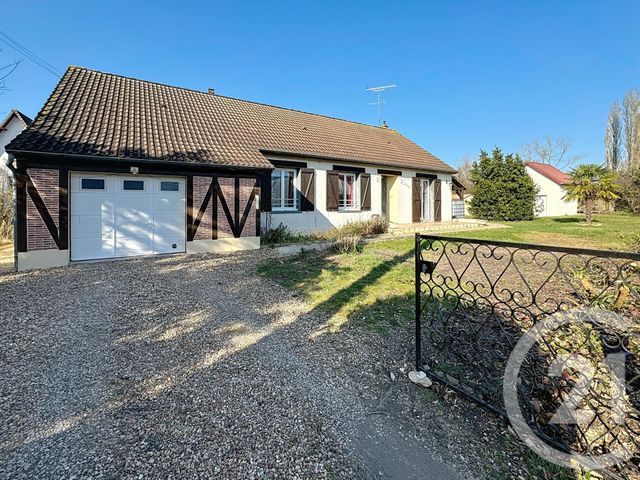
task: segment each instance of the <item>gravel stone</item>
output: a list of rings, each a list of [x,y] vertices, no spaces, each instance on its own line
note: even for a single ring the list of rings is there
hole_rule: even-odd
[[[262,478],[476,478],[486,466],[487,437],[514,443],[502,424],[465,403],[444,404],[445,396],[413,386],[404,376],[389,375],[389,371],[405,371],[412,355],[411,325],[385,336],[348,325],[339,334],[322,334],[328,318],[323,311],[312,311],[301,299],[254,272],[261,259],[278,254],[266,249],[230,255],[183,255],[94,263],[34,272],[0,274],[0,452],[0,478]]]

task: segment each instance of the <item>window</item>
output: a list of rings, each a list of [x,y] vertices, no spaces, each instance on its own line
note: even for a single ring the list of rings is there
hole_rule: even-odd
[[[81,189],[86,190],[105,190],[105,179],[83,178],[81,181]]]
[[[179,190],[179,182],[175,181],[161,181],[161,186],[160,190],[163,191],[178,192]]]
[[[292,169],[277,169],[272,172],[271,180],[272,198],[272,209],[277,210],[297,210],[296,177],[296,170]]]
[[[126,190],[133,190],[140,191],[144,190],[144,181],[140,180],[124,180],[123,183],[123,189]]]
[[[339,209],[358,209],[357,194],[357,179],[356,174],[345,173],[341,173],[338,175],[339,181],[338,203]]]

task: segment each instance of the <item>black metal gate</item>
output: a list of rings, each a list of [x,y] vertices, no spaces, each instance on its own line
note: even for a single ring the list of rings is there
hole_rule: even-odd
[[[417,234],[415,248],[416,280],[416,367],[460,394],[509,419],[515,428],[509,392],[513,391],[522,424],[547,445],[569,452],[577,452],[587,458],[609,454],[609,474],[633,479],[640,471],[640,254],[473,240]],[[568,422],[559,421],[557,415],[569,412]],[[597,462],[586,465],[593,469],[602,464]]]

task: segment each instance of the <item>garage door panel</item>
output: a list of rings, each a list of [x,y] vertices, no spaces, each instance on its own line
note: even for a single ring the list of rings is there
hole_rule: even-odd
[[[98,175],[87,174],[79,175],[71,176],[71,240],[72,260],[81,260],[162,253],[184,252],[186,245],[186,215],[185,182],[182,178],[169,177],[165,178]],[[143,182],[144,190],[125,190],[125,180],[132,180],[136,182],[136,188],[142,185],[138,182]],[[82,178],[91,179],[103,179],[104,183],[92,181],[83,183],[88,187],[104,186],[105,188],[83,189]]]

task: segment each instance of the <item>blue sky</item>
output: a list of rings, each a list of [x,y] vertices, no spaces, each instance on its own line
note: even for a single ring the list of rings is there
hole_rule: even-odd
[[[573,139],[575,152],[586,155],[585,161],[602,162],[603,138],[609,105],[631,88],[640,88],[640,1],[547,1],[387,2],[305,1],[215,2],[173,1],[135,2],[59,1],[1,1],[2,30],[61,70],[72,64],[204,91],[212,86],[221,94],[373,124],[377,123],[375,108],[366,104],[375,99],[366,93],[366,87],[394,83],[399,87],[386,93],[383,117],[392,126],[453,166],[463,158],[498,145],[506,151],[517,151],[522,144],[546,135]],[[25,59],[8,82],[9,91],[0,96],[0,113],[15,107],[34,117],[58,79]],[[4,45],[0,55],[0,65],[22,56]]]

